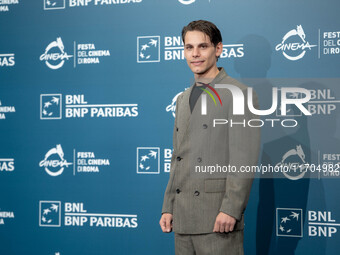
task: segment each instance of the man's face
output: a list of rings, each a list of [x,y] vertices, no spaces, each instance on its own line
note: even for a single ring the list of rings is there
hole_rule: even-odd
[[[223,45],[220,43],[215,47],[211,42],[209,36],[204,33],[200,31],[188,31],[185,36],[184,54],[187,61],[188,66],[197,77],[207,78],[214,77],[217,68],[216,65],[216,57],[220,55],[222,52]]]

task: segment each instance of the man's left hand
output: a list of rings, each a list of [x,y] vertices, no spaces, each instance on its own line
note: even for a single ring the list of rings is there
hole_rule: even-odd
[[[230,216],[229,215],[222,212],[220,212],[216,218],[215,224],[214,227],[213,232],[222,232],[220,233],[226,232],[230,232],[234,230],[234,225],[235,227],[236,220],[234,217]]]

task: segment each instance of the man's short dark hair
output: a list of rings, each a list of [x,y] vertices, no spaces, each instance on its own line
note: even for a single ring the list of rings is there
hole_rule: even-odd
[[[185,36],[188,31],[198,31],[202,32],[208,36],[209,36],[210,40],[214,45],[216,47],[219,42],[222,42],[222,37],[220,32],[216,25],[211,22],[204,20],[196,20],[198,21],[193,21],[188,24],[188,25],[183,27],[182,32],[182,39],[184,44],[185,42]]]

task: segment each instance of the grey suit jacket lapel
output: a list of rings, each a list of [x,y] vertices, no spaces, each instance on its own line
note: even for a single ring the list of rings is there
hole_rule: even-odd
[[[182,105],[180,115],[179,113],[180,119],[180,121],[179,122],[181,126],[179,126],[178,143],[179,147],[181,145],[182,141],[188,130],[189,125],[191,118],[192,115],[190,111],[189,102],[190,95],[195,83],[193,83],[191,87],[185,91],[183,92],[183,96],[181,102]]]

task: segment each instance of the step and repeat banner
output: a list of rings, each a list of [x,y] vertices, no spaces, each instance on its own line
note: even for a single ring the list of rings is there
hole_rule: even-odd
[[[340,22],[338,14],[340,3],[334,0],[316,1],[288,1],[150,0],[0,0],[0,254],[36,254],[49,255],[92,254],[174,254],[174,234],[163,234],[159,226],[164,191],[168,181],[172,151],[172,138],[177,96],[191,85],[193,76],[184,59],[181,29],[191,21],[201,19],[212,21],[220,29],[223,39],[223,52],[218,63],[231,76],[254,88],[258,93],[262,109],[269,109],[274,101],[282,102],[282,98],[294,100],[305,97],[298,91],[281,89],[285,87],[299,87],[309,90],[311,97],[303,106],[291,104],[284,115],[279,103],[271,113],[247,125],[262,125],[262,145],[258,166],[296,166],[295,171],[276,176],[263,171],[256,174],[245,216],[244,246],[246,254],[305,254],[330,255],[339,254],[340,230],[339,168],[340,156],[340,76]],[[312,116],[301,110],[306,109]]]

